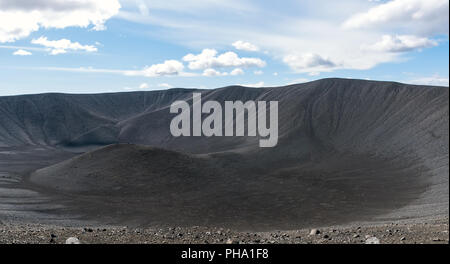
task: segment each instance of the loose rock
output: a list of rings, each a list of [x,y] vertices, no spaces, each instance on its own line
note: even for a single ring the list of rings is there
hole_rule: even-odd
[[[80,244],[80,242],[78,238],[74,237],[70,237],[66,240],[65,244]]]
[[[370,237],[366,239],[365,244],[380,244],[380,240],[378,238],[374,237]]]
[[[316,229],[311,229],[310,234],[311,235],[316,235],[320,234],[320,230]]]

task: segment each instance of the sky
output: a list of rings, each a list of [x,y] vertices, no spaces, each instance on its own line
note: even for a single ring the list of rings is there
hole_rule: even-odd
[[[92,93],[161,90],[177,87],[188,88],[213,88],[235,85],[258,87],[280,86],[331,77],[392,81],[415,84],[449,86],[449,0],[345,0],[341,1],[309,0],[259,1],[241,0],[5,0],[0,0],[0,96],[52,92],[75,93]]]

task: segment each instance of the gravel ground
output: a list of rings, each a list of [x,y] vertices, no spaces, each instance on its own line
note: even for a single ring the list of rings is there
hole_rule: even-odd
[[[0,243],[13,244],[33,243],[42,244],[64,244],[69,237],[76,237],[83,244],[96,244],[100,243],[111,244],[125,243],[138,244],[205,244],[209,243],[220,244],[289,244],[293,243],[300,244],[334,244],[339,243],[361,244],[378,239],[380,244],[449,244],[449,232],[448,219],[443,220],[435,220],[419,223],[393,223],[368,226],[363,225],[359,226],[334,227],[288,231],[258,232],[239,232],[223,229],[210,229],[201,227],[181,228],[147,229],[140,229],[124,227],[66,227],[31,224],[0,224]]]

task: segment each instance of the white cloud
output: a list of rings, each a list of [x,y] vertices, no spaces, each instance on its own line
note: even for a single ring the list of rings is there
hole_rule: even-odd
[[[143,15],[149,15],[149,9],[146,3],[142,0],[138,0],[136,1],[138,6],[139,12]]]
[[[25,69],[35,70],[56,71],[66,72],[85,73],[94,73],[113,74],[117,74],[130,76],[131,75],[139,75],[137,74],[130,74],[134,71],[122,70],[106,69],[102,69],[90,67],[71,67],[73,68],[67,67],[31,67]]]
[[[245,42],[240,40],[235,42],[231,45],[233,46],[237,49],[239,50],[250,51],[254,52],[259,51],[259,47],[255,45],[248,42]]]
[[[32,53],[28,51],[21,49],[18,50],[13,53],[13,55],[22,56],[27,56],[32,55]]]
[[[227,76],[231,75],[232,76],[243,75],[244,73],[244,71],[240,68],[233,69],[231,72],[221,72],[212,68],[207,68],[209,69],[205,69],[202,74],[204,76],[212,77],[213,76]]]
[[[265,51],[275,60],[282,60],[288,55],[305,53],[316,54],[335,63],[336,67],[315,67],[301,71],[316,74],[342,69],[355,70],[367,70],[383,63],[395,62],[411,58],[413,56],[405,57],[403,53],[376,51],[362,48],[362,46],[379,42],[382,35],[412,35],[429,39],[446,38],[433,33],[440,32],[448,35],[448,4],[440,0],[430,0],[436,3],[443,3],[440,9],[426,1],[410,5],[424,14],[435,14],[425,17],[414,19],[405,14],[409,12],[408,5],[403,5],[402,10],[395,12],[380,13],[380,17],[388,16],[387,22],[376,23],[369,25],[361,25],[360,29],[354,30],[355,25],[343,27],[344,21],[351,21],[355,14],[364,14],[373,8],[385,5],[386,1],[373,2],[357,0],[337,1],[318,0],[314,1],[288,1],[283,4],[283,8],[269,7],[262,1],[252,1],[242,0],[238,2],[252,7],[242,12],[236,12],[232,5],[223,6],[215,9],[213,14],[210,9],[199,4],[201,2],[210,7],[221,0],[215,0],[213,4],[195,0],[180,1],[181,7],[171,1],[155,0],[162,6],[161,10],[149,4],[151,13],[147,16],[142,16],[136,7],[125,9],[130,11],[120,17],[137,23],[149,24],[158,27],[165,34],[157,34],[166,40],[182,44],[191,49],[200,49],[208,46],[213,47],[222,47],[238,40],[244,40],[250,43],[257,43],[261,51]],[[299,16],[295,10],[307,10],[307,16]],[[201,70],[214,67],[210,65],[204,65]],[[386,4],[399,1],[403,3],[404,0],[391,0]],[[186,11],[190,15],[179,15]],[[129,1],[136,5],[136,1]],[[268,18],[261,21],[261,17]],[[420,2],[415,0],[410,3]],[[291,65],[297,65],[291,61]]]
[[[80,0],[76,1],[54,0],[36,0],[30,1],[20,0],[0,0],[0,42],[12,42],[28,36],[33,32],[43,28],[56,28],[60,29],[68,27],[87,27],[92,25],[94,30],[101,30],[105,28],[104,24],[108,19],[117,14],[121,6],[118,0]]]
[[[112,69],[107,69],[88,67],[69,68],[67,67],[31,67],[26,69],[38,70],[55,71],[86,73],[116,74],[128,76],[160,77],[163,76],[174,76],[189,77],[198,76],[198,74],[192,73],[188,73],[182,71],[184,67],[180,62],[172,60],[168,60],[161,64],[157,64],[147,67],[142,70],[134,70]]]
[[[232,52],[228,52],[218,55],[217,51],[213,49],[204,49],[200,54],[196,55],[192,54],[188,54],[182,58],[185,61],[190,63],[188,67],[192,70],[197,70],[213,68],[236,67],[263,67],[267,64],[264,61],[258,58],[240,58],[236,53]]]
[[[67,39],[53,40],[49,40],[45,37],[41,37],[37,39],[33,39],[31,42],[33,44],[41,45],[49,49],[50,54],[52,55],[56,55],[60,54],[67,53],[68,50],[72,50],[75,51],[80,50],[88,52],[96,52],[97,50],[96,46],[90,45],[81,45],[81,44],[77,42],[73,42]]]
[[[449,4],[448,0],[394,0],[379,5],[370,9],[366,12],[359,13],[351,17],[343,23],[344,28],[362,28],[385,27],[389,28],[400,27],[407,27],[410,29],[424,33],[431,34],[437,34],[441,33],[448,34]]]
[[[54,50],[50,50],[50,54],[52,55],[56,55],[63,54],[67,53],[67,50],[63,49],[52,49]]]
[[[317,54],[309,53],[304,53],[302,54],[294,54],[288,55],[283,58],[283,61],[292,68],[295,72],[308,72],[312,75],[317,75],[317,72],[330,71],[337,67],[337,64],[332,61]]]
[[[138,87],[138,89],[128,86],[124,87],[124,89],[129,91],[132,90],[146,90],[152,87],[147,83],[141,83]],[[155,86],[162,88],[169,89],[174,87],[169,84],[165,83],[161,83]]]
[[[150,86],[146,83],[142,83],[141,85],[140,83],[139,89],[148,89],[149,87]]]
[[[144,68],[143,70],[139,71],[129,71],[125,74],[128,75],[140,75],[148,77],[169,76],[173,76],[180,75],[183,73],[184,65],[180,62],[176,60],[167,60],[163,63],[159,64],[155,64]]]
[[[12,49],[17,50],[22,49],[28,51],[45,52],[46,50],[45,48],[29,46],[25,46],[7,45],[0,45],[0,49]]]
[[[407,81],[405,82],[408,83],[422,85],[444,86],[449,86],[449,78],[441,77],[438,75],[432,75],[434,76],[424,77],[423,77]]]
[[[230,75],[234,76],[239,75],[243,75],[244,73],[244,72],[241,68],[237,68],[233,70],[230,72]]]
[[[216,76],[222,76],[239,75],[244,74],[243,70],[239,68],[234,69],[230,73],[226,72],[221,72],[211,68],[204,70],[202,74],[184,71],[184,65],[180,62],[176,60],[166,60],[164,63],[148,66],[141,70],[106,69],[89,67],[68,68],[66,67],[31,67],[26,69],[36,70],[57,71],[84,73],[91,73],[114,74],[129,76],[142,76],[151,78],[154,77],[174,76],[185,77],[192,77],[205,76],[209,77]],[[159,87],[170,88],[174,87],[166,83],[162,83],[157,86]],[[142,83],[139,87],[141,89],[149,88],[146,83]]]
[[[173,86],[167,83],[162,83],[158,84],[158,87],[169,89],[174,87]]]
[[[256,75],[262,75],[263,73],[263,71],[259,70],[255,70],[253,73]]]
[[[143,8],[145,9],[144,5],[148,6],[151,10],[157,10],[172,11],[191,15],[199,12],[203,13],[208,10],[223,10],[246,11],[251,11],[252,6],[248,5],[245,0],[207,0],[209,1],[201,0],[169,0],[171,1],[163,0],[122,0],[121,3],[127,2],[131,5],[136,5],[140,12],[141,12]]]
[[[423,38],[412,35],[398,35],[394,36],[388,35],[384,35],[380,41],[374,44],[363,48],[370,50],[385,52],[405,52],[417,49],[427,48],[428,47],[436,46],[439,44],[435,41],[424,37]]]
[[[247,87],[253,87],[257,88],[264,87],[265,83],[263,81],[259,81],[261,82],[246,84],[239,84],[239,85]]]
[[[221,72],[211,68],[209,68],[204,70],[202,75],[205,76],[211,77],[214,76],[225,76],[229,74],[226,72]]]

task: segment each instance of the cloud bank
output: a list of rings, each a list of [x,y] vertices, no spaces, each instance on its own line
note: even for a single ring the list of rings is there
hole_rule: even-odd
[[[21,49],[18,50],[13,53],[13,55],[20,56],[27,56],[32,55],[32,53],[28,51]]]
[[[394,0],[374,7],[365,12],[359,13],[354,15],[344,22],[343,27],[351,29],[384,28],[398,27],[402,28],[406,27],[424,34],[448,34],[449,4],[449,0]]]
[[[234,47],[238,50],[250,51],[254,52],[259,51],[259,47],[255,45],[248,42],[245,42],[240,40],[235,42],[231,45]]]
[[[394,36],[388,35],[384,35],[380,41],[374,44],[367,47],[366,48],[370,50],[385,52],[404,52],[436,46],[439,44],[435,41],[424,37],[423,38],[412,35],[398,35]]]
[[[31,42],[32,44],[41,45],[47,48],[48,48],[49,51],[51,55],[55,55],[67,53],[68,50],[77,51],[96,52],[97,50],[96,46],[90,45],[83,45],[77,42],[73,42],[67,39],[53,40],[48,40],[47,37],[41,37],[37,39],[33,39]]]
[[[0,0],[0,43],[9,42],[13,42],[17,40],[28,36],[41,28],[55,28],[60,29],[70,27],[80,27],[85,28],[91,26],[93,30],[101,30],[105,29],[104,23],[109,19],[118,13],[121,6],[118,0],[35,0],[31,1],[23,0]]]
[[[192,54],[188,54],[183,57],[183,61],[188,62],[189,69],[194,70],[201,70],[211,68],[239,67],[246,67],[244,68],[253,67],[266,67],[266,62],[258,58],[253,58],[239,57],[236,53],[232,52],[226,52],[222,54],[218,55],[218,52],[214,49],[204,49],[201,53],[196,55]]]

